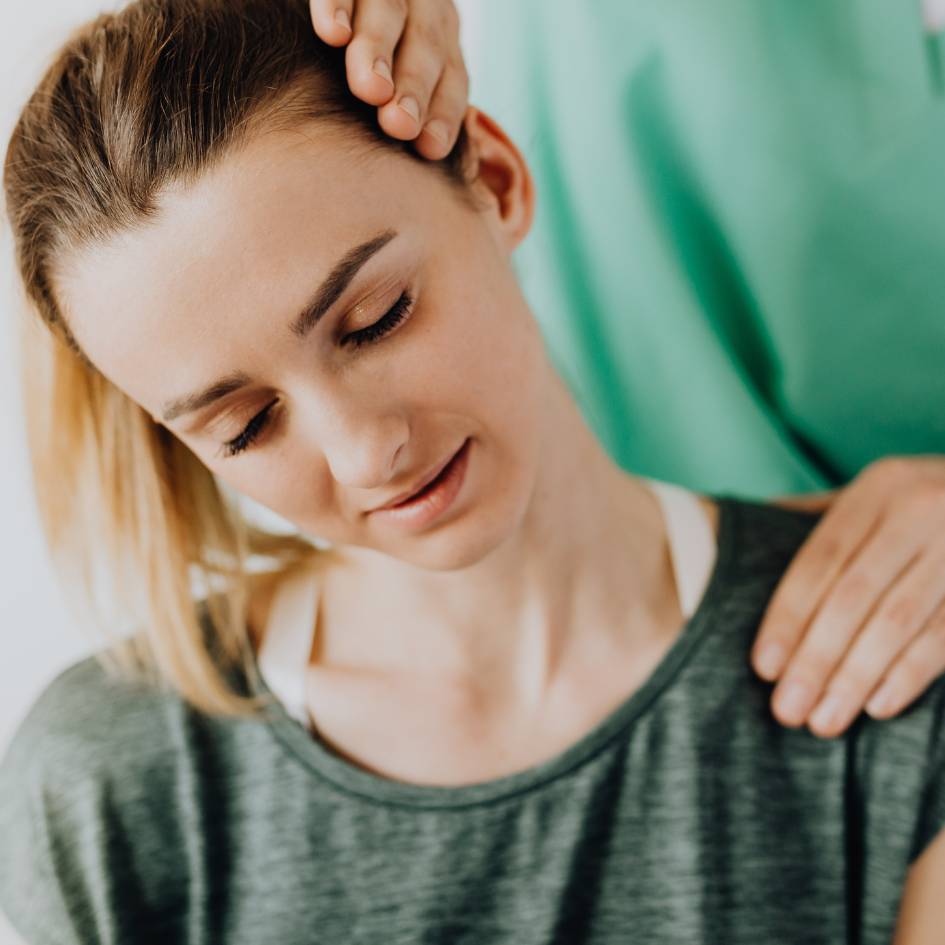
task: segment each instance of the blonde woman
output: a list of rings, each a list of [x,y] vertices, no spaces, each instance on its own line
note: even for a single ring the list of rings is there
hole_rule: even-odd
[[[301,0],[142,0],[81,30],[62,51],[24,111],[8,150],[4,181],[23,282],[45,325],[29,327],[31,429],[44,522],[64,565],[92,585],[101,578],[139,632],[61,674],[33,706],[0,766],[0,903],[29,942],[293,943],[312,942],[858,942],[932,943],[935,893],[945,881],[945,685],[937,681],[903,716],[884,723],[863,716],[834,741],[778,725],[747,655],[767,601],[816,517],[722,497],[706,498],[626,474],[598,444],[551,363],[508,261],[530,227],[535,193],[523,158],[493,120],[471,108],[452,154],[432,166],[377,132],[373,111],[347,95],[342,56],[316,41]],[[242,519],[234,495],[246,496],[282,515],[312,541],[265,534]]]

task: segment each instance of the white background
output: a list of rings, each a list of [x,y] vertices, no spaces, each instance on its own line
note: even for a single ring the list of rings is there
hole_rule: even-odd
[[[0,756],[26,710],[47,682],[64,667],[87,654],[90,648],[70,617],[54,580],[39,528],[29,476],[23,428],[15,330],[22,303],[14,266],[9,228],[4,217],[0,243],[0,457],[0,655]],[[72,28],[98,12],[121,5],[105,0],[43,0],[39,4],[4,1],[0,10],[0,140],[3,152],[21,106],[53,54]],[[463,45],[469,49],[479,28],[473,0],[457,0],[463,19]],[[17,940],[0,915],[0,943],[6,945]]]

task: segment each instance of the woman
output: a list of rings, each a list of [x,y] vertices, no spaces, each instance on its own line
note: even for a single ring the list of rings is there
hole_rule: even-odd
[[[376,133],[372,114],[346,97],[340,58],[314,40],[299,0],[146,0],[86,27],[62,52],[24,112],[9,149],[4,179],[24,284],[50,331],[31,336],[39,383],[31,398],[41,503],[55,548],[104,554],[83,564],[94,577],[105,568],[141,632],[109,654],[144,669],[140,679],[106,674],[90,659],[59,676],[30,711],[0,769],[0,826],[11,853],[0,867],[0,902],[31,942],[81,942],[497,942],[722,941],[888,941],[899,919],[899,943],[931,942],[930,892],[944,879],[943,684],[937,682],[907,714],[886,724],[863,718],[834,742],[780,727],[767,711],[768,687],[749,670],[747,652],[769,594],[816,519],[800,513],[665,490],[623,473],[594,438],[548,358],[509,261],[531,224],[534,190],[521,155],[492,120],[472,108],[454,153],[430,167]],[[216,482],[279,513],[324,547],[250,531]]]

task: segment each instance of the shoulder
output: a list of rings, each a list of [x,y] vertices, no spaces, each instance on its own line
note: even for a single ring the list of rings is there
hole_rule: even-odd
[[[769,576],[782,574],[823,516],[818,513],[789,509],[777,505],[728,496],[718,496],[713,499],[718,504],[721,515],[727,515],[731,525],[731,536],[737,557],[750,568]]]
[[[738,627],[745,637],[744,644],[749,646],[757,632],[762,616],[776,588],[792,561],[820,520],[820,515],[776,506],[729,496],[712,496],[718,511],[718,556],[711,588],[714,596],[723,598],[726,622],[734,633]]]
[[[878,796],[894,799],[908,789],[920,790],[927,782],[943,779],[945,762],[945,675],[931,685],[924,694],[899,716],[881,723],[863,714],[848,735],[855,745],[858,770],[862,778],[869,779]],[[727,590],[736,600],[740,595],[754,606],[756,614],[764,608],[785,571],[820,519],[821,515],[741,500],[722,499],[719,507],[728,506],[730,526],[728,554],[731,562],[732,584]],[[758,624],[748,621],[746,644],[753,640]]]
[[[140,804],[143,784],[156,790],[172,785],[179,752],[175,751],[178,731],[189,710],[178,694],[159,690],[152,684],[115,675],[106,669],[95,655],[66,668],[45,687],[18,726],[0,762],[0,834],[9,837],[39,830],[50,837],[89,833],[93,821],[102,821],[121,806]]]
[[[95,656],[74,664],[55,677],[39,695],[16,730],[0,763],[0,834],[3,838],[4,857],[0,857],[0,907],[29,942],[98,942],[101,917],[89,879],[98,875],[115,848],[108,846],[117,824],[126,813],[134,818],[144,810],[147,792],[168,790],[173,783],[172,758],[164,722],[170,697],[139,683],[111,677]]]
[[[864,812],[876,823],[886,823],[890,834],[886,842],[902,845],[909,864],[914,863],[945,829],[945,676],[940,676],[917,700],[897,717],[879,722],[863,714],[847,736],[852,741],[855,763],[855,780]]]
[[[135,753],[146,751],[148,742],[137,737],[145,727],[153,737],[160,729],[155,717],[173,697],[143,683],[110,675],[97,656],[93,655],[63,670],[40,693],[17,728],[0,765],[0,793],[12,778],[66,776],[73,780],[78,776],[91,773],[100,765],[114,762],[117,746]]]

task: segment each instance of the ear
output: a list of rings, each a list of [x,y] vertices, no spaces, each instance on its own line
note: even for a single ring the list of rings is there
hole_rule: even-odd
[[[510,254],[531,230],[535,206],[535,193],[533,180],[522,154],[496,122],[480,110],[469,106],[463,122],[469,142],[469,160],[471,185],[486,207],[486,212],[491,214],[500,239]]]

